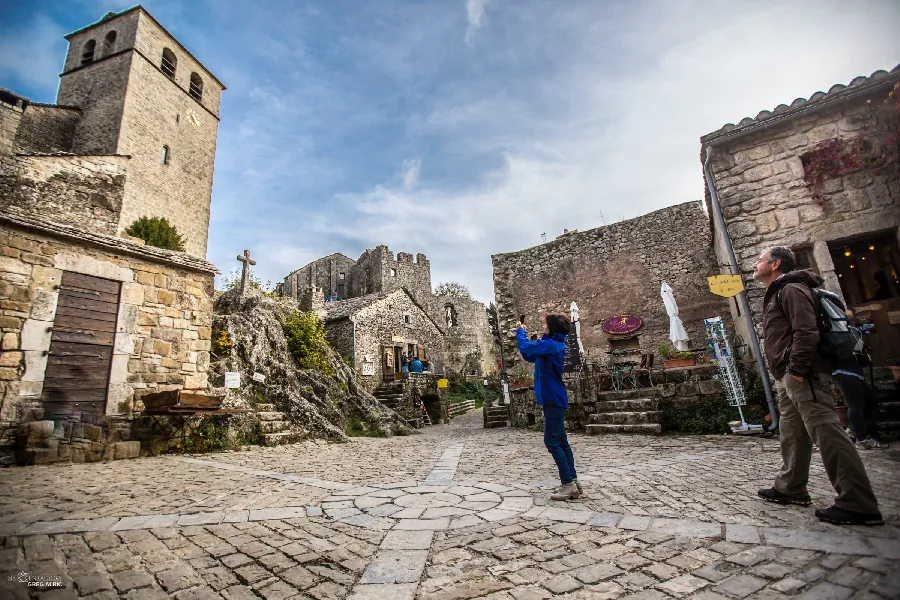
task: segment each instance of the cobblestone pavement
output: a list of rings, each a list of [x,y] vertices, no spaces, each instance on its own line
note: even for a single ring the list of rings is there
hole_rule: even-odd
[[[759,502],[755,490],[769,485],[780,463],[777,441],[716,436],[690,437],[570,436],[587,497],[567,503],[548,501],[556,471],[537,431],[482,429],[479,410],[446,425],[429,428],[421,435],[388,439],[358,439],[346,444],[313,443],[198,456],[168,456],[100,464],[14,468],[0,471],[0,598],[204,598],[449,600],[474,598],[509,600],[630,598],[773,599],[900,598],[900,477],[896,462],[873,450],[862,455],[888,524],[879,528],[842,528],[817,522],[812,507],[781,507]],[[815,461],[810,486],[816,508],[830,505],[833,495],[820,462]]]

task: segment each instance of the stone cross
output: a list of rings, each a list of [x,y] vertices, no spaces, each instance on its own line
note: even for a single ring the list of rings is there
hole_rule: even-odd
[[[243,255],[237,255],[237,260],[243,263],[242,267],[241,290],[242,296],[245,292],[250,282],[250,265],[256,265],[256,261],[250,258],[250,251],[245,249]]]

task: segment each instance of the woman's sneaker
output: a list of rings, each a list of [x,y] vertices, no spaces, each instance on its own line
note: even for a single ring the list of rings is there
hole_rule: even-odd
[[[573,480],[573,482],[577,489],[579,496],[583,495],[584,494],[582,486],[580,483],[577,478]]]
[[[580,495],[574,481],[567,484],[562,485],[558,492],[551,495],[550,499],[556,501],[564,501],[578,498]]]
[[[810,506],[811,504],[811,498],[808,494],[804,496],[791,496],[784,494],[773,488],[767,488],[758,490],[758,495],[766,501],[779,504],[789,505]]]

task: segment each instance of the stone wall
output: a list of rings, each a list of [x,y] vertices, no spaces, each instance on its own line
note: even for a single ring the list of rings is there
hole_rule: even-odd
[[[711,165],[728,230],[748,290],[747,294],[758,330],[761,323],[763,287],[752,280],[753,264],[763,250],[774,245],[784,245],[811,253],[814,268],[824,277],[827,288],[841,295],[840,284],[829,249],[829,244],[871,233],[882,232],[900,236],[900,181],[887,169],[880,174],[867,170],[825,181],[822,200],[816,200],[804,180],[802,157],[820,142],[836,138],[852,138],[862,133],[868,135],[883,123],[883,114],[878,113],[889,90],[881,89],[807,115],[781,120],[773,125],[730,141],[721,141],[724,131],[703,136],[705,158],[707,145],[716,144]],[[721,236],[717,236],[716,249],[719,263],[727,263],[727,253]],[[745,337],[748,332],[741,321],[739,330]]]
[[[299,299],[304,290],[312,286],[319,289],[319,294],[327,295],[339,292],[339,285],[343,284],[344,293],[338,295],[343,299],[350,297],[352,270],[355,261],[338,252],[329,256],[321,258],[289,274],[284,280],[284,294],[295,299]],[[339,277],[344,273],[344,278]]]
[[[78,230],[59,226],[47,227],[40,223],[3,215],[0,221],[0,295],[5,299],[0,305],[0,327],[2,343],[0,358],[0,451],[5,450],[8,458],[12,439],[18,434],[45,439],[47,425],[23,431],[20,424],[43,419],[45,408],[41,396],[57,301],[59,284],[63,272],[79,273],[122,282],[104,422],[91,423],[108,429],[103,435],[110,444],[128,438],[131,418],[143,409],[140,399],[146,393],[170,389],[206,389],[215,267],[204,261],[186,261],[183,254],[143,246],[116,238],[84,234]],[[60,452],[58,460],[69,460]]]
[[[17,156],[14,161],[0,160],[0,210],[13,212],[79,228],[91,232],[109,235],[117,235],[125,185],[125,171],[128,159],[123,157],[59,156]]]
[[[354,364],[356,353],[354,343],[354,322],[347,318],[326,323],[326,338],[331,345],[342,358],[350,361],[351,365]],[[359,378],[359,371],[357,368],[357,375]]]
[[[603,319],[620,314],[636,314],[643,320],[643,327],[636,332],[638,347],[645,352],[655,352],[659,344],[668,342],[670,323],[660,295],[661,282],[666,281],[673,288],[681,317],[694,348],[705,348],[704,318],[728,315],[728,301],[709,293],[707,277],[719,272],[713,250],[708,217],[698,201],[665,208],[634,219],[562,237],[554,241],[521,251],[493,256],[494,286],[508,372],[525,366],[516,348],[514,325],[520,315],[525,314],[530,331],[539,333],[543,316],[549,313],[569,313],[570,302],[575,301],[580,309],[582,339],[589,360],[596,363],[608,363],[611,337],[601,330]]]
[[[356,297],[370,293],[405,288],[420,302],[427,301],[432,292],[431,285],[430,264],[424,254],[417,254],[414,261],[411,253],[397,252],[397,259],[386,245],[380,245],[373,249],[367,249],[357,260],[351,271],[351,292],[349,297]]]
[[[447,370],[468,375],[484,375],[496,372],[497,351],[491,335],[484,304],[474,300],[432,296],[428,305],[429,314],[445,330],[446,348],[446,362]],[[446,309],[448,305],[452,306],[456,316],[456,322],[454,326],[447,323]]]
[[[20,125],[16,134],[15,146],[18,153],[35,153],[68,152],[72,150],[76,128],[81,116],[80,109],[74,108],[31,103],[25,107]]]
[[[449,409],[449,396],[447,388],[439,388],[437,383],[441,376],[437,375],[410,373],[405,381],[403,389],[403,397],[398,404],[396,411],[403,418],[408,421],[417,421],[421,423],[422,418],[421,409],[422,404],[425,404],[433,425],[446,424],[451,420]]]

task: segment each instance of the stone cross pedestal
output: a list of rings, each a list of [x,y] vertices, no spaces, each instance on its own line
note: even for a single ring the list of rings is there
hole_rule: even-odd
[[[250,269],[251,265],[256,265],[256,261],[250,258],[250,251],[245,249],[243,255],[237,255],[237,260],[243,262],[242,269],[241,287],[240,289],[242,296],[245,292],[250,282]]]

